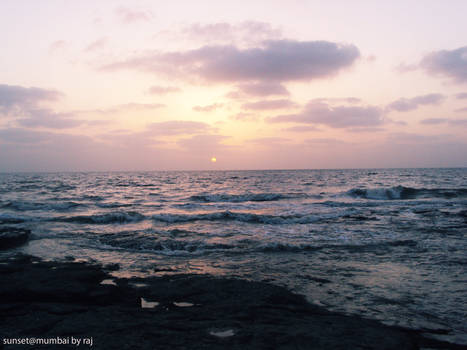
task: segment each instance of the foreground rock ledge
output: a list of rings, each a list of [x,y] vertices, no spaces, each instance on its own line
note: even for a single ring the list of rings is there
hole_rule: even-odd
[[[101,266],[72,262],[46,262],[30,256],[18,255],[13,258],[0,260],[0,336],[2,340],[0,348],[9,349],[35,349],[30,345],[3,345],[3,338],[37,337],[42,338],[68,337],[83,338],[93,338],[93,349],[399,349],[437,348],[442,349],[463,349],[463,346],[425,338],[417,331],[385,326],[375,321],[328,312],[324,309],[310,304],[302,297],[277,286],[235,279],[224,279],[207,276],[187,275],[166,276],[142,279],[112,279]],[[42,349],[77,348],[73,346],[51,345],[36,347]],[[90,348],[86,344],[78,348]]]

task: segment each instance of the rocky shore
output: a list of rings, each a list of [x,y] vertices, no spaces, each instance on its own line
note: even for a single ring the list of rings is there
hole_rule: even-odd
[[[147,278],[116,279],[109,275],[109,270],[118,269],[118,265],[102,266],[79,262],[50,262],[26,255],[17,255],[13,257],[0,259],[0,336],[1,340],[0,349],[45,349],[76,348],[78,344],[64,343],[57,345],[11,345],[13,341],[34,337],[38,339],[80,339],[79,348],[110,349],[396,349],[465,349],[465,347],[428,338],[418,331],[386,326],[375,321],[329,312],[320,307],[309,304],[304,298],[278,286],[262,283],[195,275],[176,275]],[[92,339],[92,345],[83,343],[85,339]]]

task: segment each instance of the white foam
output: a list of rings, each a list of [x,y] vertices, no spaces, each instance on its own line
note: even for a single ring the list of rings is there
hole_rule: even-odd
[[[191,307],[195,305],[193,303],[185,302],[173,302],[174,305],[178,307]]]
[[[141,298],[141,308],[153,308],[157,307],[160,303],[155,301],[149,301],[143,298]]]
[[[115,280],[109,279],[105,279],[99,283],[102,285],[116,285],[114,286],[118,285],[113,281]]]
[[[236,334],[235,333],[232,329],[226,329],[228,330],[216,331],[210,331],[210,333],[209,334],[217,337],[222,338],[230,337]]]

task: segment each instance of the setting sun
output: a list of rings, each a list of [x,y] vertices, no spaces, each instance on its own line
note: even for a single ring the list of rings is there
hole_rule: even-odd
[[[216,157],[212,157],[211,160],[212,163],[218,162],[217,161]]]

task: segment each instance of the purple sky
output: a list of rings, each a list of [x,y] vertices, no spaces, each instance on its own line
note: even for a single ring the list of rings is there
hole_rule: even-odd
[[[467,162],[467,40],[466,1],[327,1],[123,1],[4,0],[0,4],[0,40],[2,44],[0,88],[0,171],[46,171],[236,169],[406,167],[466,167]]]

